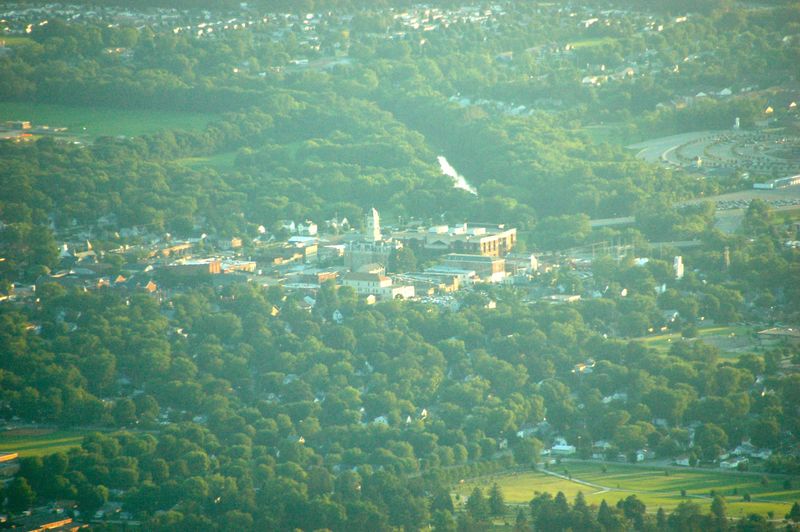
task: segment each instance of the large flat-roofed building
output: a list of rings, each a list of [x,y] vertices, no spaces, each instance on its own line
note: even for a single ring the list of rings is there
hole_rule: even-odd
[[[380,264],[385,267],[388,265],[389,258],[393,252],[402,248],[402,244],[397,241],[356,241],[348,244],[345,250],[345,265],[352,270],[356,270],[367,264]]]
[[[516,242],[517,233],[516,228],[506,228],[505,225],[464,223],[452,226],[448,225],[433,226],[427,229],[420,228],[415,231],[404,231],[392,234],[394,238],[412,246],[416,246],[431,250],[451,251],[495,257],[503,256],[512,250]]]
[[[415,295],[414,287],[410,285],[394,285],[392,279],[383,275],[372,273],[351,272],[342,276],[342,285],[352,287],[360,295],[370,295],[377,296],[383,299],[395,299],[400,298],[404,299],[413,298]]]
[[[501,281],[505,274],[505,259],[493,256],[450,253],[452,254],[445,255],[443,265],[448,268],[462,270],[473,270],[480,279],[494,282]]]

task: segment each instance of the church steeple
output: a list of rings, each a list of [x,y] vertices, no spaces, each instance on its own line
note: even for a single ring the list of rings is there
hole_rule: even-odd
[[[371,212],[366,215],[365,233],[366,239],[377,242],[382,240],[380,225],[380,218],[378,212],[375,208],[371,208]]]

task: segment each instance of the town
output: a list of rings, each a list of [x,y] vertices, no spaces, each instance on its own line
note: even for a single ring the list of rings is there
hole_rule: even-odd
[[[19,529],[266,530],[795,530],[800,522],[800,183],[797,7],[789,2],[522,2],[402,4],[336,0],[227,2],[138,0],[121,4],[4,3],[0,10],[0,71],[0,124],[0,526]]]

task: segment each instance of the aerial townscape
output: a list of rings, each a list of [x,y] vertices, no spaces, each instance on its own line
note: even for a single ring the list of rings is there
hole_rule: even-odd
[[[588,532],[800,530],[800,4],[793,0],[575,0],[562,2],[439,0],[71,0],[4,0],[0,2],[0,530]]]

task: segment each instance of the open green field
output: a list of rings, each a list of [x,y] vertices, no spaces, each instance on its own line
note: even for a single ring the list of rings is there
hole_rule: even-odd
[[[191,157],[176,159],[174,162],[180,165],[192,168],[196,168],[205,166],[214,168],[220,170],[228,170],[233,169],[237,153],[234,150],[229,152],[224,152],[205,157]]]
[[[0,43],[2,43],[6,46],[16,46],[32,44],[35,42],[32,38],[16,35],[10,36],[0,36]]]
[[[58,452],[65,452],[72,448],[80,446],[86,432],[39,429],[14,429],[0,432],[0,452],[18,452],[20,457],[37,456],[42,456]]]
[[[572,478],[561,478],[537,471],[511,472],[468,480],[457,486],[455,492],[463,500],[477,485],[487,491],[495,481],[503,492],[506,502],[513,504],[527,504],[537,492],[548,492],[554,495],[561,490],[571,502],[580,490],[589,504],[599,504],[604,498],[610,505],[634,493],[647,507],[649,512],[655,512],[661,506],[668,512],[685,500],[691,500],[703,507],[710,507],[712,490],[725,497],[730,517],[739,517],[754,513],[766,515],[771,512],[778,518],[782,518],[789,510],[794,502],[800,500],[800,479],[793,480],[791,489],[783,489],[785,477],[769,477],[766,485],[761,484],[761,475],[668,468],[668,477],[663,468],[618,464],[606,464],[606,473],[602,472],[602,464],[590,462],[565,462],[558,466],[551,466],[550,471],[564,476],[565,469]],[[751,502],[742,501],[744,493],[750,493]],[[681,490],[686,490],[686,497],[681,497]]]
[[[756,348],[758,343],[751,336],[754,329],[752,326],[712,326],[699,329],[697,339],[716,346],[720,349],[720,358],[732,360],[738,358],[739,354]],[[636,339],[649,347],[657,349],[663,352],[667,352],[673,343],[683,341],[680,331],[663,334],[647,336]]]
[[[201,130],[210,122],[218,118],[216,114],[209,114],[151,110],[138,110],[99,108],[53,104],[17,102],[0,102],[0,122],[10,120],[30,120],[33,126],[47,125],[52,128],[67,127],[67,134],[77,136],[93,138],[100,136],[135,136],[163,130]]]
[[[594,124],[584,126],[577,130],[587,135],[594,143],[606,143],[624,145],[630,144],[636,140],[625,126],[624,124],[618,123],[614,124]]]
[[[586,39],[570,42],[573,48],[577,49],[608,45],[612,45],[617,42],[615,38],[609,37],[601,37],[603,38]]]

